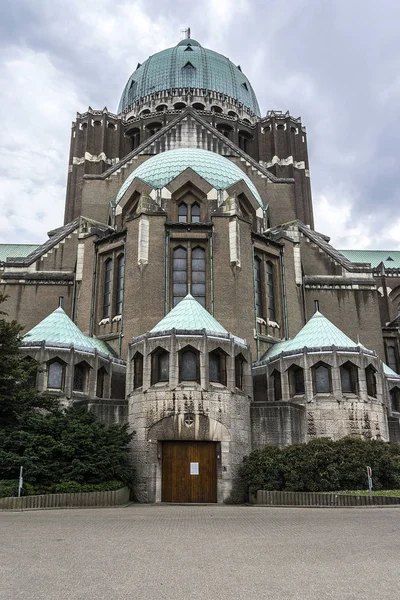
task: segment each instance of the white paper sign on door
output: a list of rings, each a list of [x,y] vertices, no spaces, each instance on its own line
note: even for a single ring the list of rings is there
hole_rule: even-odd
[[[190,465],[190,475],[199,475],[199,463],[197,462],[191,462]]]

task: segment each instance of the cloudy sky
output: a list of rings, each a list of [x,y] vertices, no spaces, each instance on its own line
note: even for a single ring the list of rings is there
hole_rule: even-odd
[[[116,111],[122,90],[131,72],[151,54],[178,43],[183,28],[191,26],[192,36],[205,46],[226,55],[236,64],[240,64],[254,86],[263,115],[269,109],[283,110],[300,117],[307,128],[313,192],[317,229],[331,236],[333,244],[340,248],[367,248],[400,249],[400,186],[398,180],[398,158],[400,135],[400,4],[394,0],[271,0],[152,0],[15,0],[0,4],[0,112],[2,122],[0,132],[0,207],[2,218],[0,242],[40,242],[45,240],[47,231],[62,224],[71,123],[77,111],[84,112],[88,106]]]

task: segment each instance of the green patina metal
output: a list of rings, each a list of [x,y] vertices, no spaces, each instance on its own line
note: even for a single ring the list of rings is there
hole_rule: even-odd
[[[228,58],[214,51],[204,48],[196,41],[192,39],[185,39],[173,48],[166,49],[151,56],[135,70],[129,79],[123,92],[117,112],[122,112],[145,96],[157,92],[183,88],[197,88],[201,90],[219,92],[236,100],[256,115],[260,117],[260,111],[256,96],[249,81],[239,68],[232,63]]]
[[[385,268],[400,268],[400,250],[338,250],[342,254],[352,262],[361,263],[369,263],[373,269],[383,262]]]
[[[25,346],[31,343],[39,343],[43,342],[53,344],[71,345],[75,348],[94,352],[96,348],[98,352],[114,357],[114,354],[108,345],[101,340],[84,335],[68,316],[62,308],[59,307],[23,336],[22,342]]]
[[[357,344],[354,342],[330,321],[318,311],[317,311],[300,331],[293,339],[280,342],[272,346],[263,357],[262,360],[269,360],[283,352],[298,351],[306,347],[311,348],[330,347],[334,346],[344,348],[357,348]]]
[[[161,332],[173,330],[196,331],[200,332],[204,330],[208,333],[217,333],[228,334],[227,330],[202,306],[195,299],[190,293],[179,303],[152,329],[150,333]]]
[[[36,250],[40,245],[28,244],[0,244],[0,261],[6,261],[7,258],[24,258]]]
[[[118,204],[135,178],[139,179],[155,189],[160,189],[164,187],[189,167],[217,190],[225,190],[242,179],[247,185],[261,207],[264,207],[263,202],[255,186],[248,176],[233,162],[221,155],[199,148],[178,148],[154,156],[143,163],[131,173],[119,190],[116,199],[116,204]]]

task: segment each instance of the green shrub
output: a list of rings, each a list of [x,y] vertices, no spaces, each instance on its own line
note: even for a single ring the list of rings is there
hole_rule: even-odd
[[[337,490],[355,490],[367,488],[366,465],[372,468],[374,489],[398,489],[400,485],[400,445],[376,441],[365,441],[359,438],[345,438],[335,442],[326,438],[320,438],[305,444],[289,446],[281,448],[267,447],[254,451],[245,458],[240,470],[240,477],[253,493],[256,489],[319,492]]]
[[[81,484],[75,481],[67,481],[47,486],[34,486],[27,483],[24,487],[24,495],[38,495],[45,494],[68,493],[78,493],[100,491],[111,491],[121,489],[126,485],[121,481],[116,481],[107,481],[96,484]]]
[[[18,492],[18,481],[16,480],[0,480],[0,498],[17,496]]]

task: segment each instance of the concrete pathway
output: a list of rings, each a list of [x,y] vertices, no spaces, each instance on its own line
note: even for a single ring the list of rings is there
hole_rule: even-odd
[[[17,512],[0,512],[0,600],[61,600],[215,600],[322,600],[329,599],[398,600],[400,596],[400,508],[309,509],[219,506],[168,506],[132,505],[123,509],[79,509]]]

